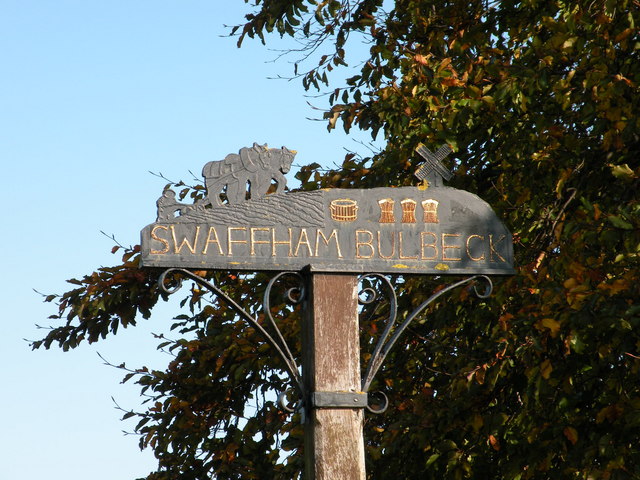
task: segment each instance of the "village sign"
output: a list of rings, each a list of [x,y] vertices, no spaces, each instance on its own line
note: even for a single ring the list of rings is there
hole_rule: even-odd
[[[383,413],[390,403],[384,391],[369,392],[378,371],[404,331],[432,303],[454,289],[467,285],[483,300],[493,291],[490,276],[514,274],[512,236],[486,202],[471,193],[442,185],[453,175],[441,162],[451,151],[446,144],[434,153],[421,145],[416,149],[424,160],[415,173],[421,185],[395,188],[344,189],[286,192],[286,178],[296,153],[285,148],[277,149],[255,144],[221,160],[207,163],[202,170],[208,194],[191,206],[177,202],[175,192],[167,188],[157,202],[157,221],[142,230],[142,266],[165,268],[157,283],[167,295],[179,289],[183,278],[191,279],[225,302],[240,317],[256,330],[280,357],[294,389],[279,393],[278,402],[283,410],[298,414],[305,427],[305,480],[365,480],[363,427],[364,409],[372,413]],[[278,270],[264,290],[262,314],[250,313],[212,281],[201,275],[201,270]],[[302,369],[280,330],[270,302],[272,287],[284,277],[298,286],[288,287],[286,297],[292,303],[302,303]],[[399,314],[395,285],[388,274],[458,274],[467,278],[446,283],[409,313]],[[386,301],[388,316],[361,377],[359,313]]]
[[[205,199],[192,205],[177,203],[175,192],[167,188],[157,203],[158,210],[157,221],[142,230],[142,265],[150,267],[241,270],[258,271],[266,270],[299,271],[309,266],[314,271],[363,273],[367,272],[388,273],[513,275],[513,251],[511,235],[488,204],[472,193],[442,185],[452,174],[440,161],[452,151],[446,145],[433,153],[421,145],[416,150],[425,160],[415,174],[423,182],[417,186],[362,189],[324,189],[313,191],[285,192],[286,178],[296,152],[283,148],[277,149],[255,144],[221,160],[207,163],[202,170],[208,194]],[[276,192],[267,193],[273,184]]]

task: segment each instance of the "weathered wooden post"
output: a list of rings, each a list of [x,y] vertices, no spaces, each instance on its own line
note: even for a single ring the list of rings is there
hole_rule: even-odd
[[[361,384],[359,334],[357,311],[358,305],[358,276],[311,272],[303,329],[303,369],[305,390],[310,393],[309,403],[314,407],[309,411],[305,429],[305,479],[312,480],[342,479],[347,480],[365,480],[364,445],[362,426],[366,396],[360,392]]]
[[[367,391],[388,353],[411,322],[434,300],[460,285],[473,285],[479,297],[489,296],[492,285],[488,275],[509,275],[513,273],[513,249],[511,235],[487,204],[469,192],[442,186],[452,175],[440,162],[451,152],[447,145],[433,153],[421,145],[416,149],[425,161],[415,174],[423,183],[417,187],[359,189],[338,189],[285,193],[285,174],[289,171],[295,152],[256,144],[203,167],[208,196],[194,205],[180,204],[172,190],[165,190],[158,202],[157,221],[141,230],[142,266],[167,268],[160,278],[160,287],[171,294],[165,279],[174,272],[207,288],[262,334],[282,359],[300,400],[294,409],[280,395],[281,408],[290,412],[300,412],[305,421],[306,480],[361,480],[365,479],[363,425],[364,412],[381,413],[388,407],[387,397],[379,391],[376,403]],[[304,303],[302,372],[272,317],[269,300],[272,287],[282,276],[295,276]],[[205,269],[261,271],[279,271],[267,285],[263,308],[263,324],[212,283],[192,271]],[[398,320],[394,287],[385,274],[461,275],[466,278],[446,285],[410,313]],[[357,302],[375,302],[380,292],[388,298],[390,314],[365,369],[361,372]],[[359,283],[367,280],[364,299],[359,297]],[[273,194],[266,193],[274,180],[278,186]],[[478,282],[486,284],[484,292],[477,291]],[[383,290],[374,294],[371,284]]]

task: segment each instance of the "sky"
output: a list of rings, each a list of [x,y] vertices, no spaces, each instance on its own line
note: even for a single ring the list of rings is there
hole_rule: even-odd
[[[134,422],[122,422],[114,400],[124,409],[136,409],[141,403],[135,384],[119,384],[123,373],[104,364],[98,353],[111,363],[162,368],[169,359],[157,349],[153,333],[167,332],[172,316],[181,313],[175,304],[161,305],[151,318],[93,345],[84,344],[69,353],[57,349],[30,351],[29,342],[47,334],[36,326],[58,325],[47,317],[55,313],[55,305],[44,303],[41,294],[62,293],[73,287],[64,281],[119,262],[121,256],[110,254],[114,237],[125,246],[138,243],[140,229],[155,220],[155,203],[167,182],[151,172],[194,184],[204,164],[257,142],[299,151],[294,164],[342,162],[346,149],[369,153],[361,144],[367,136],[335,130],[329,134],[324,123],[312,120],[322,115],[308,104],[324,106],[323,100],[306,96],[300,82],[272,79],[292,74],[292,57],[277,60],[279,49],[292,47],[292,43],[248,41],[238,50],[227,26],[240,23],[247,8],[242,0],[110,0],[0,0],[0,157],[3,179],[0,196],[6,217],[0,243],[5,260],[0,283],[3,312],[0,318],[1,358],[5,370],[0,405],[4,420],[0,442],[1,479],[127,480],[145,476],[157,465],[150,450],[139,452],[137,436],[122,433],[133,430]],[[288,176],[290,184],[298,168],[294,167]]]

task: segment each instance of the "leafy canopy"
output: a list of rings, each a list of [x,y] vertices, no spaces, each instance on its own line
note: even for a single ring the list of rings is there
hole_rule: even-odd
[[[638,434],[640,427],[640,285],[638,256],[640,252],[640,138],[640,68],[639,3],[635,0],[574,1],[344,0],[256,0],[244,23],[234,29],[240,44],[248,37],[266,41],[271,33],[295,37],[304,42],[295,71],[306,89],[327,90],[327,128],[360,128],[384,140],[384,149],[369,158],[349,153],[340,168],[325,172],[310,164],[297,173],[303,188],[411,185],[413,150],[420,141],[433,149],[446,142],[455,149],[455,175],[449,185],[475,192],[489,202],[514,234],[519,273],[498,283],[491,298],[481,302],[461,292],[435,306],[402,337],[407,346],[392,353],[374,385],[392,398],[392,407],[385,415],[367,417],[365,429],[369,478],[631,479],[640,477]],[[281,365],[254,331],[193,285],[172,327],[177,339],[162,339],[160,346],[174,355],[164,371],[131,370],[124,380],[135,379],[144,395],[143,411],[124,414],[136,418],[141,447],[153,448],[160,465],[147,479],[292,479],[301,472],[301,426],[278,409],[267,391],[285,389]],[[127,249],[120,264],[71,281],[75,289],[45,300],[58,302],[58,325],[32,347],[74,348],[84,340],[94,343],[148,316],[162,296],[155,284],[159,272],[138,269],[139,250]],[[266,278],[227,273],[207,274],[234,297],[255,310]],[[417,305],[437,286],[434,279],[410,278],[398,283],[401,310]],[[344,67],[353,41],[367,41],[368,53],[344,84],[328,86],[332,70]],[[300,326],[294,307],[280,325],[290,342],[297,347]],[[374,315],[361,320],[364,356],[382,320]],[[197,199],[203,187],[182,191]]]

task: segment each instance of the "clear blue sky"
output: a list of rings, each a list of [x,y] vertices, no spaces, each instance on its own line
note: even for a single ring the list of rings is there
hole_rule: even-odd
[[[224,25],[239,23],[246,8],[242,0],[110,0],[0,0],[0,156],[3,176],[2,205],[9,222],[4,223],[1,246],[5,259],[1,284],[3,310],[0,325],[4,377],[0,405],[3,416],[0,443],[1,479],[94,480],[124,480],[144,476],[156,465],[150,450],[139,453],[136,436],[121,433],[134,427],[133,423],[121,422],[110,396],[126,409],[139,406],[138,389],[132,384],[120,385],[121,372],[103,365],[97,351],[114,363],[162,367],[168,359],[156,351],[151,332],[164,332],[175,309],[165,306],[134,329],[128,329],[102,343],[66,353],[56,350],[31,352],[25,339],[37,339],[44,335],[34,324],[48,325],[55,306],[43,303],[34,289],[46,293],[60,293],[70,288],[64,281],[120,260],[109,252],[113,243],[99,231],[114,235],[122,244],[137,244],[141,228],[155,220],[155,202],[166,182],[147,172],[160,172],[172,179],[193,180],[188,171],[199,173],[204,164],[256,142],[296,149],[296,164],[341,162],[346,148],[367,152],[353,138],[338,131],[327,134],[324,124],[306,119],[320,115],[309,107],[300,83],[266,79],[293,72],[287,60],[268,62],[278,55],[254,40],[237,50],[234,39],[224,38]]]

